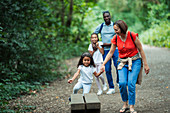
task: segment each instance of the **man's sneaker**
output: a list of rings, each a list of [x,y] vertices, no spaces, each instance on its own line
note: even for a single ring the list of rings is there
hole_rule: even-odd
[[[106,82],[103,86],[103,91],[106,91],[107,90],[107,86]]]
[[[107,93],[105,94],[114,94],[115,93],[115,89],[109,89]]]
[[[101,95],[103,93],[102,90],[98,90],[97,95]]]

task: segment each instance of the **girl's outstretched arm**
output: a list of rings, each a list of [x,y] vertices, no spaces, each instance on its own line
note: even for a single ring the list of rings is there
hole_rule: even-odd
[[[68,83],[72,83],[77,77],[80,73],[80,69],[79,68],[75,74],[74,74],[73,78],[68,80]]]

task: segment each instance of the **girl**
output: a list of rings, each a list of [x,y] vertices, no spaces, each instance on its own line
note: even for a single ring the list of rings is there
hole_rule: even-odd
[[[102,56],[104,53],[104,48],[102,47],[103,43],[99,41],[98,34],[94,33],[92,33],[91,36],[91,44],[89,46],[88,50],[93,57],[95,65],[96,65],[96,72],[99,72],[100,70],[100,68],[103,62],[103,58]],[[95,77],[96,79],[96,83],[98,87],[99,91],[98,89],[97,95],[101,95],[103,93],[100,85],[99,78],[101,79],[103,86],[103,90],[105,91],[107,90],[107,86],[104,78],[101,74],[99,77]]]
[[[80,73],[80,78],[79,78],[77,83],[74,87],[73,90],[73,94],[76,94],[77,93],[79,89],[83,89],[83,96],[85,93],[89,93],[90,91],[93,80],[93,76],[91,75],[95,74],[93,75],[98,76],[102,74],[103,72],[96,73],[96,70],[94,62],[92,57],[90,53],[86,52],[82,54],[77,66],[78,70],[77,71],[74,75],[73,78],[68,80],[68,83],[72,83],[78,76]]]
[[[111,41],[112,43],[111,48],[104,61],[102,66],[101,70],[105,70],[105,66],[104,66],[109,60],[112,56],[117,46],[119,51],[119,59],[118,68],[119,82],[119,86],[120,92],[122,99],[123,103],[123,107],[120,109],[120,113],[122,113],[126,112],[129,108],[128,107],[128,103],[130,106],[130,113],[137,113],[134,108],[135,102],[135,89],[138,76],[141,69],[142,64],[141,59],[139,55],[140,52],[140,54],[144,63],[144,69],[146,74],[148,74],[150,69],[147,63],[145,54],[140,41],[138,37],[138,33],[127,31],[128,27],[126,23],[124,21],[120,20],[119,20],[114,23],[114,27],[113,25],[116,34]],[[127,87],[128,85],[128,89]]]

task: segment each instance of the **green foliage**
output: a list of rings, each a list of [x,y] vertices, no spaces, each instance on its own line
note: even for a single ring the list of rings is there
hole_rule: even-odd
[[[136,33],[140,33],[144,30],[144,26],[143,26],[142,22],[138,21],[140,22],[137,22],[133,25],[128,28],[129,31],[132,31]]]
[[[15,106],[14,108],[7,107],[8,101],[24,94],[30,94],[30,90],[40,90],[42,84],[49,84],[47,83],[67,73],[64,69],[67,68],[62,62],[63,60],[71,58],[75,56],[80,56],[83,52],[87,50],[90,40],[90,35],[98,25],[103,22],[102,11],[107,10],[111,12],[113,21],[121,19],[125,21],[128,25],[130,30],[140,33],[143,30],[147,30],[152,25],[151,29],[150,29],[143,34],[143,37],[147,37],[148,33],[150,38],[143,39],[144,43],[149,43],[153,45],[159,45],[165,47],[169,47],[169,21],[167,21],[169,16],[168,7],[169,2],[166,0],[159,0],[155,3],[154,1],[130,0],[95,0],[97,1],[89,0],[73,0],[72,5],[70,0],[58,0],[54,1],[50,0],[25,0],[21,1],[15,0],[1,0],[0,4],[0,58],[0,106],[1,112],[29,112],[36,107],[28,106],[23,107],[19,106]]]
[[[40,84],[39,82],[35,82],[31,84],[32,83],[24,82],[9,82],[11,81],[7,79],[2,81],[4,81],[4,83],[0,83],[0,107],[1,105],[0,110],[2,112],[15,112],[11,109],[15,109],[10,107],[11,106],[7,106],[9,100],[17,98],[15,97],[18,96],[29,93],[30,90],[36,90],[34,89],[39,90],[43,88],[39,86],[41,85]],[[17,109],[19,107],[18,105]],[[16,107],[15,105],[14,107]]]
[[[170,29],[169,25],[170,27],[170,22],[168,21],[164,21],[166,22],[161,22],[160,25],[156,25],[144,32],[142,34],[140,37],[142,40],[144,44],[148,44],[153,46],[164,47],[170,48]]]
[[[152,3],[148,4],[148,8],[150,9],[148,12],[147,21],[148,19],[148,24],[155,25],[153,24],[158,24],[162,21],[166,21],[168,17],[169,15],[170,17],[170,13],[168,13],[168,5],[164,3],[156,4],[150,4]]]
[[[139,33],[145,31],[147,32],[142,33],[142,40],[143,40],[145,44],[150,44],[155,46],[168,47],[169,47],[169,31],[168,33],[169,27],[168,28],[169,23],[169,19],[168,21],[170,15],[169,12],[169,7],[168,7],[170,2],[167,0],[148,1],[138,0],[121,0],[123,1],[117,0],[113,0],[115,1],[109,0],[102,0],[98,2],[98,6],[94,7],[92,12],[88,18],[93,21],[98,21],[93,23],[96,23],[102,21],[96,25],[103,23],[102,11],[108,10],[111,12],[112,20],[112,21],[123,20],[127,23],[128,27],[128,30],[133,31]],[[96,17],[96,20],[92,19],[90,19],[94,17]],[[90,18],[91,15],[95,15],[91,17]],[[141,35],[140,38],[141,40]],[[95,14],[96,12],[96,16]],[[167,26],[166,24],[167,22]]]
[[[142,34],[142,39],[143,43],[148,44],[153,46],[164,47],[170,48],[170,23],[168,19],[170,15],[169,11],[168,10],[168,5],[165,0],[162,0],[162,2],[157,4],[151,3],[148,4],[148,8],[149,8],[148,12],[148,16],[146,17],[148,21],[147,21],[149,28],[150,29],[148,29],[143,33]]]
[[[142,10],[143,4],[142,0],[121,0],[123,1],[117,0],[101,0],[100,2],[99,0],[98,6],[95,6],[90,13],[88,17],[88,20],[91,22],[95,23],[93,26],[94,28],[92,28],[94,32],[94,30],[96,27],[99,23],[100,25],[103,21],[102,11],[109,10],[111,14],[113,22],[119,20],[124,20],[127,24],[130,29],[130,30],[135,31],[140,33],[143,30],[144,26],[143,27],[144,22],[142,21],[141,23],[139,16],[140,18],[141,11],[140,13],[141,8]],[[90,25],[88,25],[88,28],[92,26],[90,23]],[[96,26],[95,24],[97,23],[97,25]]]
[[[84,28],[84,19],[87,15],[88,9],[89,7],[93,6],[94,2],[89,1],[89,2],[84,1],[74,0],[74,4],[70,4],[71,3],[65,0],[61,1],[53,1],[49,0],[45,1],[41,0],[28,1],[24,1],[0,0],[0,13],[1,17],[0,24],[0,69],[1,73],[0,80],[0,111],[3,112],[28,112],[27,108],[23,108],[15,106],[15,108],[11,108],[7,105],[9,100],[13,99],[24,94],[30,94],[30,90],[40,90],[42,84],[46,84],[50,81],[54,80],[57,78],[67,73],[63,71],[65,64],[61,64],[63,60],[76,56],[81,55],[83,51],[87,50],[88,42],[88,35],[89,30]],[[71,9],[69,8],[73,5],[73,15],[71,15]],[[29,108],[29,106],[25,106]]]
[[[27,94],[31,90],[39,90],[41,84],[48,81],[53,80],[56,74],[61,74],[57,71],[53,72],[51,70],[56,67],[59,67],[61,59],[56,59],[55,56],[50,49],[53,39],[44,37],[50,34],[46,33],[46,29],[43,25],[44,20],[48,15],[49,8],[46,3],[39,0],[29,1],[22,1],[0,0],[0,12],[1,16],[0,25],[0,72],[1,70],[0,77],[0,108],[4,113],[8,109],[6,105],[9,100],[17,97],[23,94]]]

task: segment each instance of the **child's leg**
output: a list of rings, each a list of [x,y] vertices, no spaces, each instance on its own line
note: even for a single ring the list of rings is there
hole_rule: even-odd
[[[103,85],[105,85],[105,83],[106,83],[104,78],[102,74],[98,77],[101,79]]]
[[[77,82],[73,89],[73,94],[77,94],[78,90],[83,88],[83,86],[81,82]]]
[[[99,77],[95,77],[96,83],[99,90],[101,90],[100,81],[99,82]],[[94,64],[96,65],[96,72],[99,73],[100,71],[100,66],[99,68],[100,64],[98,63]],[[100,76],[101,76],[101,75],[100,74]]]
[[[103,74],[102,74],[99,76],[101,80],[103,85],[105,84],[105,80],[103,76]],[[98,67],[98,69],[100,73],[100,69],[102,65],[102,63],[99,63],[97,69]]]
[[[91,88],[92,83],[83,83],[83,96],[85,93],[89,93]]]
[[[95,77],[96,83],[97,86],[100,91],[101,89],[100,82],[99,81],[99,77]]]

